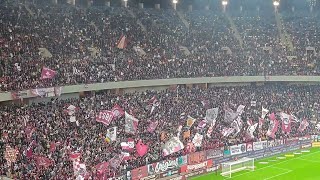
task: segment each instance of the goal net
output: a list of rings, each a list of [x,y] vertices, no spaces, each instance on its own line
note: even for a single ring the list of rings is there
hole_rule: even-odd
[[[232,173],[233,173],[244,170],[249,170],[254,171],[254,159],[252,158],[248,158],[246,157],[235,161],[227,162],[221,164],[221,170],[222,170],[221,174],[222,176],[231,178]]]

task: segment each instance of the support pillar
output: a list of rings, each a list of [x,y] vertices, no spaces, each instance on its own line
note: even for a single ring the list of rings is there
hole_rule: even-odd
[[[144,7],[144,3],[139,3],[139,8],[143,9]]]
[[[191,5],[189,5],[188,8],[189,11],[192,11],[193,10],[193,6]]]
[[[155,4],[155,9],[159,9],[158,10],[160,9],[160,4]]]

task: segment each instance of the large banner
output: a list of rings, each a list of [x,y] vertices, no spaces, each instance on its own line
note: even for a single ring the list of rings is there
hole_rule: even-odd
[[[134,117],[126,112],[125,113],[125,132],[129,134],[136,134],[138,124],[139,120]]]
[[[178,137],[174,137],[172,138],[168,141],[165,144],[163,150],[163,156],[167,156],[168,155],[179,151],[183,149],[184,149],[184,145],[183,144],[179,139]]]
[[[230,151],[231,155],[236,155],[241,154],[246,152],[246,144],[238,144],[240,145],[236,145],[230,146]]]
[[[62,87],[54,87],[50,88],[43,88],[31,89],[30,92],[32,95],[42,97],[50,97],[59,96],[61,95]]]

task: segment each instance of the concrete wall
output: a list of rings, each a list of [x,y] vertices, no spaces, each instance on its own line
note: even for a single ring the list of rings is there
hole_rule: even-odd
[[[141,91],[152,88],[156,89],[157,88],[162,89],[171,85],[199,84],[208,84],[208,87],[226,85],[230,86],[243,85],[243,84],[248,85],[253,82],[258,84],[268,82],[282,82],[306,84],[320,84],[320,76],[271,76],[267,77],[261,76],[233,76],[231,77],[211,77],[189,78],[184,78],[162,79],[151,80],[129,81],[98,83],[85,85],[85,84],[66,86],[62,87],[62,94],[68,94],[77,93],[85,91],[93,91],[111,89],[121,89],[125,91],[123,92]],[[4,101],[8,101],[12,100],[11,92],[0,93],[0,102]],[[23,98],[27,98],[34,97],[29,90],[25,91],[19,91],[24,94]]]

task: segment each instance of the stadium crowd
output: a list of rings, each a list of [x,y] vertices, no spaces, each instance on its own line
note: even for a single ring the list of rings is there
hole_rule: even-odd
[[[69,155],[73,152],[81,152],[81,162],[84,162],[90,175],[96,177],[94,166],[102,162],[107,161],[121,152],[121,143],[131,137],[136,143],[140,140],[149,147],[146,155],[140,157],[135,150],[130,153],[130,159],[122,161],[119,169],[109,169],[108,178],[124,173],[129,170],[157,161],[183,155],[186,153],[236,144],[247,141],[264,140],[271,138],[265,135],[269,127],[268,117],[262,127],[257,129],[254,133],[254,139],[246,139],[247,120],[251,119],[253,123],[258,123],[262,107],[277,114],[277,120],[281,111],[293,115],[299,119],[307,119],[311,124],[303,131],[298,131],[299,123],[291,123],[291,132],[285,135],[279,127],[275,138],[286,138],[300,136],[317,132],[314,125],[311,121],[318,117],[320,100],[319,95],[320,86],[290,86],[275,84],[274,85],[234,87],[216,87],[207,89],[195,88],[189,89],[178,86],[179,90],[149,91],[116,95],[102,92],[76,99],[60,100],[53,98],[51,102],[28,105],[9,105],[1,108],[0,117],[2,121],[1,132],[1,145],[8,145],[19,150],[17,161],[9,168],[3,157],[5,148],[2,147],[0,169],[1,174],[12,172],[10,176],[19,179],[59,179],[59,177],[69,178],[73,176],[73,170]],[[117,104],[140,121],[135,135],[125,133],[125,117],[114,120],[107,127],[102,123],[96,121],[96,115],[102,110],[112,109]],[[241,116],[242,127],[239,133],[234,132],[228,136],[222,136],[222,129],[229,126],[224,119],[224,115],[226,107],[236,110],[238,105],[244,105],[245,109]],[[185,146],[184,150],[172,154],[168,156],[162,156],[162,150],[165,142],[176,135]],[[210,138],[205,135],[210,125],[200,125],[206,114],[206,109],[219,107],[217,120]],[[30,153],[30,148],[33,156],[40,155],[53,159],[54,164],[46,168],[38,168],[33,157],[25,154]],[[197,132],[204,135],[202,147],[190,148],[188,144]],[[117,133],[116,140],[108,143],[105,139],[106,129],[117,126]],[[190,136],[185,136],[187,115],[197,119],[190,129]],[[71,122],[66,111],[71,104],[77,107],[74,114],[78,122]],[[158,121],[155,131],[151,133],[147,130],[150,122]],[[27,127],[32,127],[33,131],[26,131]],[[52,143],[59,144],[52,149]],[[156,103],[155,109],[150,108]]]
[[[8,3],[0,4],[0,91],[15,91],[34,88],[116,81],[168,78],[271,75],[319,75],[319,55],[305,54],[305,46],[313,46],[318,51],[319,38],[318,33],[319,22],[317,17],[297,14],[284,14],[284,24],[290,28],[289,34],[293,37],[295,52],[291,52],[282,46],[277,34],[278,30],[273,15],[265,16],[264,12],[240,14],[230,14],[243,40],[242,46],[238,41],[226,15],[221,12],[198,11],[188,12],[182,15],[189,25],[185,24],[173,10],[128,9],[113,7],[105,9],[93,8],[85,9],[69,6],[45,6],[14,4]],[[80,98],[63,100],[54,98],[49,102],[27,105],[12,104],[0,107],[0,125],[0,174],[17,179],[75,179],[74,171],[70,156],[73,152],[81,152],[81,162],[85,163],[89,174],[93,178],[100,177],[95,168],[97,164],[108,161],[119,154],[122,150],[121,143],[131,138],[148,146],[148,152],[142,156],[137,155],[136,149],[129,153],[131,157],[122,161],[119,168],[108,170],[106,177],[114,177],[146,164],[176,157],[192,152],[232,145],[243,142],[270,139],[266,134],[270,125],[268,117],[260,128],[254,131],[254,138],[248,140],[246,134],[247,122],[259,123],[262,107],[277,114],[277,120],[281,111],[296,116],[297,121],[308,120],[309,126],[303,131],[299,131],[299,122],[292,123],[291,132],[285,135],[279,127],[274,138],[284,138],[295,137],[316,132],[314,120],[318,118],[320,101],[319,96],[320,85],[306,86],[276,84],[268,84],[259,86],[195,88],[189,89],[179,85],[175,90],[137,92],[119,95],[102,92],[87,94]],[[125,132],[125,117],[113,120],[108,126],[95,120],[100,111],[112,109],[117,104],[124,110],[139,120],[135,136]],[[235,128],[225,121],[225,110],[230,107],[234,112],[239,105],[244,105],[245,109],[240,118],[241,125],[239,133],[232,132],[228,137],[222,133],[224,128]],[[186,147],[180,151],[163,157],[162,150],[166,142],[176,135]],[[211,126],[205,122],[206,111],[211,108],[219,108],[218,115],[210,137],[206,136]],[[8,163],[5,157],[6,145],[18,150],[16,163]],[[193,148],[189,146],[196,133],[205,135],[201,147]],[[117,127],[116,140],[106,143],[106,130],[112,127]],[[52,163],[47,167],[39,166],[34,156],[41,156],[51,159]],[[53,78],[41,79],[43,66],[57,72]],[[190,128],[190,135],[185,137],[187,116],[195,118],[195,123]],[[154,132],[150,132],[148,128],[152,122],[157,122]],[[68,109],[71,105],[76,107],[71,119]],[[272,53],[262,50],[267,46],[272,48]],[[290,60],[286,56],[294,54],[297,58]],[[308,18],[308,23],[303,22]]]
[[[104,9],[94,7],[87,9],[69,6],[45,6],[14,4],[1,4],[0,18],[3,25],[0,28],[1,35],[0,40],[0,91],[7,91],[21,90],[39,87],[48,87],[60,85],[84,84],[100,82],[149,79],[191,77],[274,75],[319,75],[319,69],[318,62],[319,56],[310,52],[306,55],[305,46],[315,47],[317,53],[319,39],[317,35],[318,29],[317,16],[300,14],[284,14],[284,23],[293,40],[294,48],[293,52],[281,44],[274,15],[270,14],[267,10],[263,11],[246,13],[234,13],[230,14],[243,42],[242,46],[234,35],[234,30],[231,26],[226,15],[221,12],[209,11],[195,11],[183,13],[187,26],[174,11],[165,9],[157,10],[113,7]],[[40,79],[41,71],[44,66],[58,72],[53,79]],[[119,41],[124,34],[124,42],[119,49]],[[261,48],[266,46],[272,48],[272,53]],[[50,52],[39,50],[39,48],[45,48]],[[286,58],[293,54],[296,58]],[[307,18],[309,23],[302,23]]]

